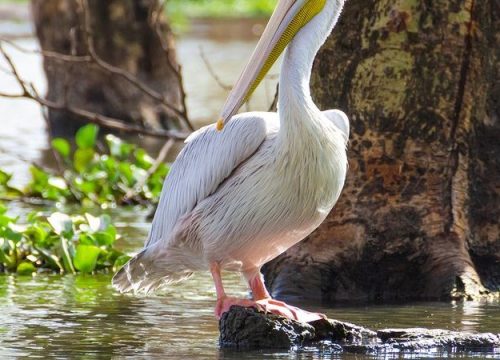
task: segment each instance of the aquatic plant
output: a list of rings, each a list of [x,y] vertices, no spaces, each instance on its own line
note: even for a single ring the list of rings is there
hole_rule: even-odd
[[[162,162],[157,163],[145,150],[133,144],[128,143],[111,134],[105,136],[104,147],[99,147],[97,141],[99,129],[95,124],[89,124],[79,129],[75,137],[75,150],[65,138],[54,138],[51,145],[59,155],[65,169],[59,176],[35,165],[30,166],[31,180],[25,189],[21,191],[12,187],[8,184],[11,176],[0,170],[0,194],[8,198],[22,196],[39,198],[59,202],[76,202],[86,206],[98,205],[105,207],[123,204],[152,203],[157,201],[161,192],[163,181],[169,170],[168,166]]]
[[[114,248],[115,241],[118,237],[115,227],[111,224],[109,216],[105,215],[98,217],[89,214],[70,216],[56,211],[47,217],[35,212],[28,215],[25,223],[19,223],[19,218],[7,215],[7,207],[0,203],[0,272],[16,272],[23,275],[41,272],[76,273],[76,272],[89,273],[104,271],[115,271],[123,265],[130,257]]]

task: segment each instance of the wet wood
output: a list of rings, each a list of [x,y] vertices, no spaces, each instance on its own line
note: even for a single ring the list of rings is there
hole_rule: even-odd
[[[401,354],[407,355],[425,350],[427,352],[438,351],[451,353],[472,352],[477,353],[492,354],[500,349],[500,334],[460,332],[436,329],[411,328],[407,329],[385,329],[374,331],[349,323],[330,319],[326,319],[306,324],[292,321],[275,315],[265,314],[252,308],[245,308],[234,306],[231,310],[223,315],[219,323],[220,335],[219,341],[221,348],[226,349],[248,350],[253,349],[293,349],[298,352],[309,351],[314,353],[321,352],[328,354],[337,353]]]
[[[310,298],[327,302],[408,299],[469,299],[492,294],[500,289],[500,61],[500,5],[496,0],[474,1],[377,0],[373,1],[349,0],[337,28],[318,56],[314,68],[312,89],[320,109],[340,108],[349,115],[352,130],[348,152],[349,166],[347,182],[339,202],[322,226],[307,239],[264,268],[267,284],[273,295],[283,299]]]

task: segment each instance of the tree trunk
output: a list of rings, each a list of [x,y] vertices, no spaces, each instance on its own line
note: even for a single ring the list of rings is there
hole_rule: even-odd
[[[322,226],[308,238],[264,268],[267,284],[273,295],[283,298],[305,298],[328,301],[473,298],[500,289],[500,75],[500,6],[497,0],[462,0],[440,1],[380,0],[374,1],[350,0],[336,29],[315,61],[312,89],[319,108],[339,107],[350,116],[352,132],[348,151],[349,165],[348,178],[339,202]]]
[[[158,0],[113,0],[107,1],[89,0],[87,12],[81,6],[82,2],[77,0],[32,0],[32,7],[37,35],[42,49],[68,55],[89,55],[88,42],[90,35],[93,40],[95,51],[99,58],[112,65],[135,75],[140,81],[160,94],[174,107],[185,113],[182,85],[176,58],[172,34],[161,11],[155,13],[159,6]],[[64,101],[69,105],[151,128],[178,128],[182,125],[178,116],[169,109],[120,76],[114,75],[92,62],[68,62],[45,56],[44,65],[48,81],[47,99],[60,103]],[[63,111],[50,111],[49,114],[53,135],[70,135],[86,121]],[[85,19],[87,19],[91,34],[85,32]]]

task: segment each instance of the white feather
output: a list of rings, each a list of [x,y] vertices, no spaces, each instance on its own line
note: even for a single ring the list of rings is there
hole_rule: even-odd
[[[217,262],[224,268],[243,272],[249,278],[255,275],[263,264],[277,256],[312,232],[326,217],[338,199],[345,180],[347,161],[345,149],[349,133],[349,124],[346,115],[339,110],[319,111],[310,97],[309,82],[314,56],[337,20],[343,4],[343,0],[328,0],[323,11],[300,30],[286,51],[281,71],[278,113],[248,113],[233,117],[221,133],[217,132],[213,125],[200,129],[189,137],[186,145],[173,165],[165,183],[150,235],[143,251],[126,265],[113,279],[113,285],[122,291],[150,291],[189,276],[194,271],[207,269],[210,263]]]

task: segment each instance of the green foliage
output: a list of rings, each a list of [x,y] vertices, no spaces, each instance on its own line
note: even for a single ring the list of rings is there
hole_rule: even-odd
[[[30,214],[24,224],[18,224],[18,218],[8,216],[6,207],[0,204],[0,271],[9,272],[16,272],[21,275],[29,275],[35,272],[49,271],[63,273],[74,273],[78,272],[89,273],[119,269],[130,257],[112,247],[118,237],[115,228],[111,223],[109,216],[105,215],[95,217],[89,214],[72,216],[56,212],[47,217],[37,213]]]
[[[187,19],[195,17],[204,18],[230,18],[253,17],[262,17],[269,16],[272,12],[276,4],[277,0],[168,0],[166,3],[166,11],[168,16],[175,25],[181,25],[187,22]]]
[[[22,196],[22,191],[13,187],[9,185],[9,181],[11,180],[12,176],[12,175],[5,172],[0,169],[0,194],[6,197],[15,197]]]
[[[10,175],[0,170],[0,193],[10,197],[22,195],[60,202],[77,202],[86,206],[99,205],[105,207],[128,203],[135,203],[156,202],[161,192],[163,182],[169,170],[168,166],[162,163],[152,173],[147,172],[154,166],[154,161],[145,150],[111,135],[105,137],[105,150],[100,152],[97,145],[98,127],[92,124],[82,127],[76,134],[75,141],[77,146],[72,153],[70,143],[65,139],[57,138],[52,141],[52,147],[59,153],[67,168],[63,176],[54,175],[36,166],[31,166],[31,180],[23,193],[9,186]]]

